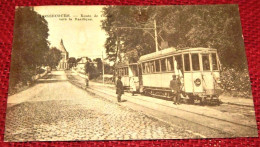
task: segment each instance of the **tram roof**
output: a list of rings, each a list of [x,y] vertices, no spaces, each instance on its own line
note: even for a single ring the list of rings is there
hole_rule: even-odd
[[[186,48],[178,49],[171,47],[172,48],[167,48],[159,51],[144,55],[140,57],[139,62],[142,61],[148,60],[156,58],[158,58],[166,56],[173,54],[182,53],[194,51],[216,51],[216,49],[210,48],[204,48],[200,47],[196,48]]]

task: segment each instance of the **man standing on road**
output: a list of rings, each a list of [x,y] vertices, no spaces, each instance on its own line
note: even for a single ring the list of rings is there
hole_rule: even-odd
[[[181,85],[180,79],[179,79],[177,75],[177,78],[175,74],[171,77],[173,78],[170,82],[170,88],[172,92],[173,98],[174,105],[175,104],[180,104],[180,99]]]
[[[121,76],[118,76],[118,79],[116,83],[116,87],[117,101],[120,102],[121,102],[121,95],[124,94],[124,89],[123,84],[121,80]]]

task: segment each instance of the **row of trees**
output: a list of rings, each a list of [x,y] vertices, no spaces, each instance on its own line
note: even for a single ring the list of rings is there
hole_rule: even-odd
[[[242,89],[246,91],[250,90],[250,84],[248,75],[247,68],[247,64],[244,47],[241,27],[239,13],[237,5],[199,5],[197,6],[108,6],[103,8],[103,15],[107,17],[102,23],[102,27],[106,32],[108,36],[105,45],[107,55],[110,60],[114,61],[118,58],[120,59],[120,53],[127,54],[129,61],[137,61],[140,56],[153,52],[155,52],[155,43],[153,34],[154,34],[153,30],[141,29],[134,29],[137,28],[153,28],[155,20],[157,24],[158,40],[159,43],[167,41],[170,46],[178,48],[193,47],[209,47],[217,49],[223,69],[226,71],[228,70],[227,75],[222,76],[223,87],[227,90],[236,89]],[[232,76],[236,76],[237,72],[244,74],[245,78],[241,78],[246,81],[237,80],[230,85],[227,84]],[[241,81],[244,85],[240,85]]]
[[[19,83],[26,84],[27,82],[32,80],[32,76],[38,74],[42,66],[46,66],[55,67],[59,62],[61,58],[61,53],[56,47],[50,48],[47,40],[48,36],[48,30],[49,32],[47,21],[40,15],[34,11],[32,7],[20,7],[16,9],[14,31],[13,46],[11,58],[12,64],[11,62],[10,77],[10,84],[9,82],[11,88]]]
[[[100,77],[101,74],[102,76],[103,71],[103,67],[102,63],[103,65],[101,58],[95,58],[97,59],[93,59],[93,62],[92,61],[90,58],[89,60],[90,61],[85,64],[85,73],[89,74],[89,79],[92,79]],[[113,73],[113,69],[109,64],[105,63],[104,64],[104,74],[111,74]],[[93,63],[94,62],[96,63],[96,67]]]
[[[86,57],[88,62],[85,63],[84,68],[84,74],[89,74],[90,78],[89,76],[90,79],[97,78],[102,74],[103,70],[102,60],[101,58],[97,58],[93,59],[93,60],[87,57]],[[68,68],[70,68],[77,66],[78,62],[82,59],[80,58],[71,57],[68,59],[68,63],[70,67]],[[113,67],[111,67],[108,63],[104,63],[104,74],[113,74]],[[96,64],[96,65],[94,64],[95,62]]]

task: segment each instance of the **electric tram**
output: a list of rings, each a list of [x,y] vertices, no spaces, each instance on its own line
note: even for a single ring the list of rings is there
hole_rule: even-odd
[[[172,98],[171,91],[169,85],[173,74],[177,75],[180,79],[182,84],[182,92],[181,97],[184,102],[194,103],[194,101],[199,101],[203,104],[210,103],[219,103],[219,95],[221,91],[219,84],[220,84],[220,64],[218,56],[216,49],[208,48],[187,48],[178,50],[174,48],[168,48],[147,55],[141,56],[138,62],[133,64],[126,64],[123,66],[117,66],[116,71],[117,75],[121,75],[123,84],[128,88],[130,79],[133,77],[140,93],[151,96],[159,97]]]

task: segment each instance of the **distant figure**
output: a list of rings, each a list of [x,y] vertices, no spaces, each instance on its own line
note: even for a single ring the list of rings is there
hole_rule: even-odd
[[[121,76],[118,76],[118,79],[116,83],[116,87],[117,101],[120,102],[121,102],[121,95],[124,94],[124,89],[123,84],[121,80]]]
[[[173,98],[174,105],[175,104],[180,104],[180,99],[181,87],[181,83],[179,77],[174,74],[172,77],[173,78],[170,82],[170,88],[172,92]]]
[[[89,78],[87,74],[85,76],[85,82],[87,88],[89,85]]]
[[[136,87],[133,75],[131,78],[130,76],[130,90],[132,94],[133,97],[134,95],[134,94],[136,91]]]

